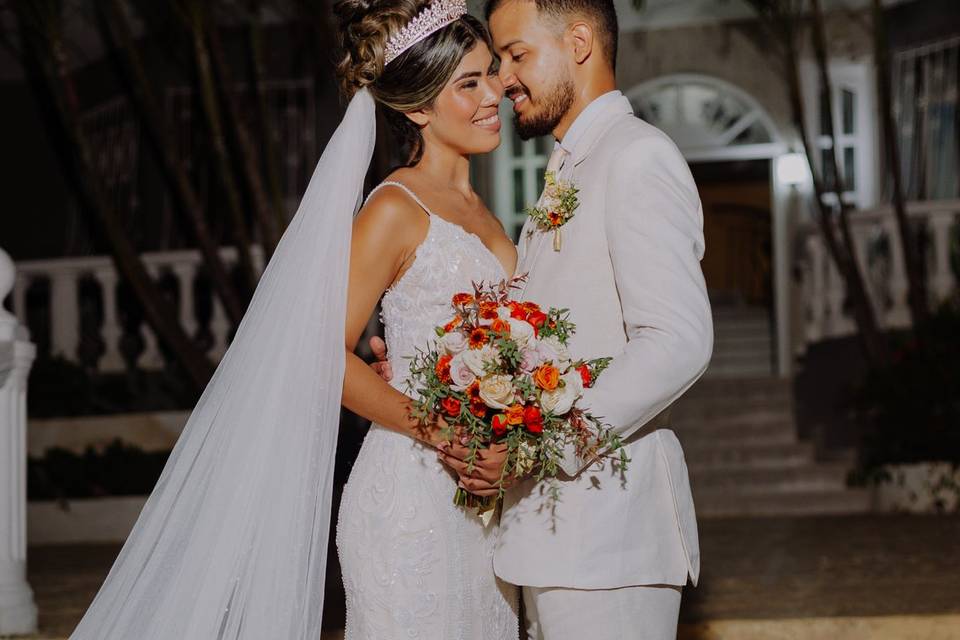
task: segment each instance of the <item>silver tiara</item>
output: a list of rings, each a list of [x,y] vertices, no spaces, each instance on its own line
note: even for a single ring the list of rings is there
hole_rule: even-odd
[[[398,33],[391,38],[387,44],[385,58],[385,66],[401,55],[402,53],[440,29],[457,20],[468,12],[465,0],[435,0],[417,15]]]

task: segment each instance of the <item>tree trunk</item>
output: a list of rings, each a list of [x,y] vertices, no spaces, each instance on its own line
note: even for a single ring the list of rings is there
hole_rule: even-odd
[[[240,158],[241,174],[261,232],[261,241],[267,261],[272,255],[279,240],[279,233],[274,215],[272,214],[265,187],[263,182],[257,153],[246,125],[242,120],[218,29],[217,24],[208,24],[209,53],[220,90],[219,95],[225,118],[226,128],[230,134],[232,146]]]
[[[246,39],[251,88],[254,95],[256,114],[263,152],[263,161],[265,166],[275,220],[280,236],[287,225],[286,213],[280,174],[277,164],[280,156],[278,149],[276,131],[271,125],[268,109],[264,81],[265,75],[263,58],[262,37],[258,20],[260,2],[253,2],[250,8],[252,15],[247,28]]]
[[[238,255],[238,264],[245,284],[251,292],[255,289],[258,277],[252,261],[251,248],[251,240],[248,232],[242,200],[234,176],[234,169],[227,148],[218,107],[209,53],[204,40],[203,27],[203,19],[198,8],[190,8],[188,26],[193,45],[192,49],[198,77],[198,84],[201,102],[211,141],[217,160],[219,177],[223,188],[232,225],[232,231]]]
[[[80,124],[77,96],[66,68],[65,50],[57,25],[44,22],[55,17],[40,15],[42,8],[30,13],[22,4],[14,3],[14,11],[21,34],[23,66],[39,101],[49,107],[56,120],[52,133],[65,139],[63,147],[71,149],[69,156],[60,158],[75,185],[83,208],[96,216],[108,240],[118,272],[132,288],[145,313],[146,320],[163,342],[169,346],[185,368],[197,391],[202,390],[213,373],[213,366],[184,331],[123,231],[122,223],[111,207],[98,177],[93,169],[91,149]]]
[[[873,0],[872,7],[874,35],[874,52],[876,61],[877,83],[880,105],[880,115],[886,153],[887,174],[891,178],[893,189],[892,200],[908,282],[908,300],[914,327],[921,325],[929,317],[928,297],[924,271],[916,234],[911,230],[907,215],[900,166],[900,155],[892,102],[891,73],[882,0]]]
[[[96,3],[98,25],[105,45],[113,50],[118,71],[141,121],[149,144],[156,157],[163,176],[173,196],[178,210],[187,221],[209,272],[213,286],[233,324],[237,326],[242,318],[245,305],[237,292],[226,267],[221,258],[219,245],[208,227],[205,212],[185,170],[178,160],[170,143],[171,137],[167,133],[163,118],[157,107],[159,103],[152,90],[134,41],[126,13],[119,0],[107,0]]]
[[[879,329],[873,307],[869,298],[857,258],[857,248],[852,235],[849,218],[849,207],[842,199],[842,182],[838,166],[832,114],[832,88],[829,74],[824,19],[819,0],[811,0],[812,26],[811,35],[821,86],[821,108],[830,115],[824,123],[827,129],[824,133],[831,141],[831,152],[828,156],[824,172],[830,182],[831,190],[837,200],[839,213],[838,223],[844,247],[844,254],[837,264],[844,278],[861,339],[868,361],[875,366],[885,359],[884,339]],[[832,225],[831,213],[822,200],[824,190],[822,182],[814,179],[815,189],[820,218],[828,224]],[[805,135],[804,144],[812,170],[813,165],[812,146]],[[798,74],[794,57],[792,73]]]

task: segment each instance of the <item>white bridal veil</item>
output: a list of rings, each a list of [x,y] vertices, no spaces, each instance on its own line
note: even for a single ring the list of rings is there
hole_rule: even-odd
[[[155,487],[98,595],[70,638],[74,640],[317,640],[320,634],[334,464],[344,368],[344,330],[351,223],[361,199],[364,178],[372,156],[375,134],[375,106],[368,90],[357,93],[319,161],[298,210],[265,271],[234,340],[196,406]]]

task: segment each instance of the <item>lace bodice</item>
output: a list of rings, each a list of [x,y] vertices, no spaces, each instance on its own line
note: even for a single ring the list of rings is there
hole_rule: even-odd
[[[373,423],[368,432],[343,493],[337,531],[337,537],[347,604],[346,640],[518,640],[517,589],[495,579],[492,560],[497,537],[497,525],[485,528],[477,516],[453,504],[455,476],[437,460],[436,451],[405,435]],[[456,292],[471,291],[475,281],[498,282],[506,277],[502,265],[477,236],[434,214],[411,192],[399,183],[388,183],[405,190],[429,215],[429,232],[415,253],[413,264],[381,299],[382,317],[394,378],[391,384],[405,393],[410,357],[435,339],[435,327],[449,321],[453,314],[451,299]]]
[[[388,354],[395,376],[393,385],[401,390],[409,372],[409,361],[405,359],[415,354],[417,348],[425,349],[435,336],[435,327],[447,323],[453,315],[451,304],[452,295],[459,292],[473,292],[473,282],[498,282],[508,277],[500,261],[483,243],[479,237],[460,226],[430,212],[420,199],[401,183],[386,182],[379,186],[393,185],[403,189],[420,204],[429,217],[430,224],[427,236],[417,250],[413,264],[384,295],[381,302],[381,319],[384,325]]]

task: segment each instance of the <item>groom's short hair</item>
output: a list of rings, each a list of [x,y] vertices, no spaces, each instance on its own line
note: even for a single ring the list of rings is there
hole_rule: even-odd
[[[534,2],[539,12],[556,17],[566,17],[572,14],[579,14],[591,18],[597,28],[600,41],[609,61],[612,67],[616,68],[619,29],[614,0],[519,0]],[[485,11],[485,16],[488,21],[493,12],[508,0],[486,0]]]

